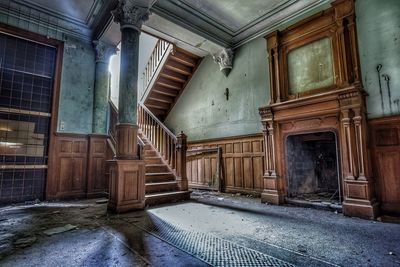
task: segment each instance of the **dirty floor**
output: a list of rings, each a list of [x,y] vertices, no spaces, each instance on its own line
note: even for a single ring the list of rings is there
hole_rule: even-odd
[[[105,203],[94,200],[63,202],[47,202],[5,206],[0,207],[0,266],[252,266],[400,266],[400,224],[379,222],[346,217],[336,212],[289,206],[276,206],[261,204],[260,200],[244,196],[203,192],[193,192],[191,201],[149,208],[144,211],[127,213],[119,215],[107,213]]]

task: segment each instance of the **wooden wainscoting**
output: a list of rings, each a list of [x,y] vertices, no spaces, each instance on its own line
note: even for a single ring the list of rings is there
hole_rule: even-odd
[[[87,185],[87,193],[88,197],[103,196],[108,190],[108,176],[106,173],[106,160],[112,157],[108,158],[107,151],[108,153],[107,135],[93,134],[89,136],[89,145],[88,162]]]
[[[107,149],[106,136],[62,133],[58,133],[53,136],[55,144],[54,150],[49,159],[49,166],[47,178],[47,182],[46,199],[52,199],[75,198],[91,196],[98,196],[108,191],[108,185],[107,176],[105,172],[105,166],[107,158]]]
[[[374,174],[376,178],[376,191],[378,199],[381,204],[381,211],[388,213],[395,213],[400,214],[400,116],[393,116],[391,117],[369,120],[370,126],[372,150],[372,158],[374,170]]]
[[[242,136],[192,142],[188,142],[188,151],[199,149],[221,147],[222,149],[221,171],[222,187],[224,192],[235,192],[250,193],[258,195],[262,192],[263,184],[262,186],[264,165],[263,134],[257,134],[255,135]],[[218,179],[218,161],[217,152],[208,152],[206,153],[199,153],[187,156],[187,174],[190,186],[211,189],[215,188],[216,179]]]

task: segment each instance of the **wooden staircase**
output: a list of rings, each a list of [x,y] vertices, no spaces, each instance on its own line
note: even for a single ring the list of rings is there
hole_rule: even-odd
[[[151,144],[141,131],[139,136],[145,144],[144,151],[144,156],[146,167],[145,195],[146,199],[146,205],[150,206],[165,203],[171,203],[190,199],[190,191],[180,191],[178,183],[176,180],[174,173],[170,168],[168,164],[164,162],[163,158]]]
[[[201,57],[184,50],[162,40],[159,40],[149,60],[144,73],[144,82],[143,87],[145,90],[142,96],[141,101],[152,113],[162,120],[166,117],[182,93],[201,61]]]
[[[178,138],[163,125],[145,106],[138,105],[138,122],[139,126],[138,141],[141,147],[141,158],[144,158],[146,167],[145,182],[145,192],[146,206],[169,203],[186,200],[190,199],[190,192],[187,188],[187,184],[181,182],[186,180],[186,139],[182,139],[182,135]],[[115,156],[116,138],[116,134],[115,127],[117,123],[118,112],[116,107],[110,101],[109,136],[108,143]]]

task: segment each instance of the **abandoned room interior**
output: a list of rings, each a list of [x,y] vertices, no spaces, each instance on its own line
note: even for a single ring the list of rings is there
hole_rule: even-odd
[[[400,0],[21,0],[0,0],[0,266],[400,266]]]

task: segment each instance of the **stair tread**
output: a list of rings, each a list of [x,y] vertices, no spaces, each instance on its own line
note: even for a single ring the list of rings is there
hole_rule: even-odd
[[[173,173],[171,172],[160,172],[156,173],[147,173],[145,174],[149,176],[156,175],[173,175]]]
[[[177,181],[173,180],[175,181],[158,182],[146,182],[145,185],[166,185],[177,184]]]
[[[161,192],[146,194],[145,197],[148,198],[152,197],[165,196],[174,195],[187,194],[191,192],[189,191],[181,191],[175,190],[177,191]]]

